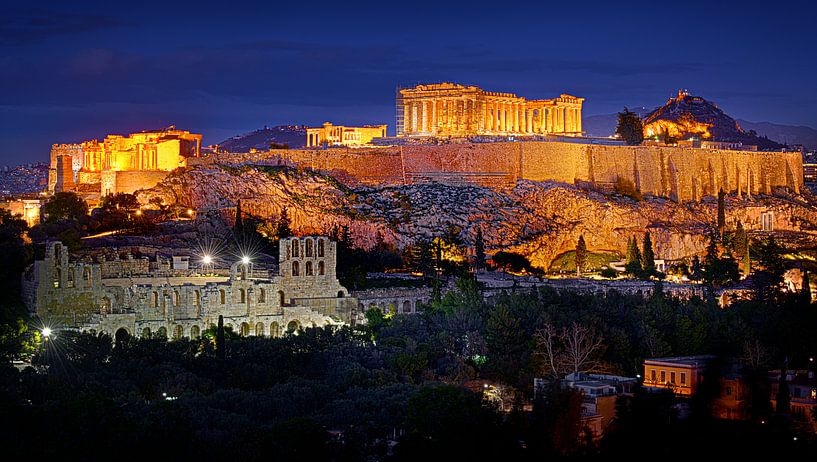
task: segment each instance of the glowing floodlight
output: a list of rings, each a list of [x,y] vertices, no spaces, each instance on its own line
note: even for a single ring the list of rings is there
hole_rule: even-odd
[[[241,263],[246,265],[250,263],[250,258],[247,256],[242,256],[241,261]]]
[[[212,264],[213,259],[212,258],[210,255],[204,255],[202,259],[202,263],[206,265],[208,265]]]
[[[49,337],[52,333],[52,332],[51,328],[47,327],[45,327],[41,330],[41,334],[45,337]]]

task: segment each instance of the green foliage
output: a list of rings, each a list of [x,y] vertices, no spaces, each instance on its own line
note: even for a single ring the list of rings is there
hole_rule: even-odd
[[[724,236],[725,222],[725,192],[721,188],[718,193],[717,212],[717,227],[722,240]]]
[[[581,272],[585,269],[587,262],[587,247],[583,235],[580,235],[576,246],[575,253],[575,264],[576,268],[577,276],[581,276]]]
[[[618,276],[618,272],[614,269],[609,267],[605,267],[607,268],[603,268],[600,272],[600,275],[605,278],[612,279],[616,278]]]
[[[717,235],[712,234],[703,263],[702,274],[703,281],[713,286],[720,287],[739,280],[740,275],[737,262],[722,250],[719,246]]]
[[[63,220],[77,222],[88,216],[88,207],[86,202],[75,193],[71,192],[57,192],[42,206],[41,211],[44,223],[48,223]]]
[[[776,240],[773,236],[769,236],[758,241],[751,247],[751,251],[754,255],[759,267],[752,275],[752,283],[754,288],[755,296],[757,300],[766,302],[778,299],[783,289],[783,276],[786,270],[783,258],[785,250]]]
[[[643,124],[639,116],[625,107],[623,111],[617,114],[617,125],[615,133],[619,135],[628,145],[640,145],[644,139],[643,134]]]
[[[485,252],[485,246],[482,229],[481,227],[478,227],[475,239],[474,247],[475,261],[475,266],[476,270],[482,270],[485,266],[486,255]]]
[[[529,260],[524,256],[520,254],[512,252],[500,251],[495,253],[492,260],[495,266],[506,271],[518,272],[527,271],[532,271],[532,270]]]
[[[628,240],[628,245],[626,255],[625,272],[634,276],[639,277],[641,276],[643,271],[642,254],[636,238],[634,236]]]
[[[650,233],[646,231],[643,241],[643,251],[641,254],[641,263],[643,275],[648,278],[656,274],[655,263],[655,255],[652,247],[652,243]]]
[[[290,220],[288,214],[287,208],[283,206],[276,228],[275,235],[277,239],[283,239],[288,238],[293,236]]]

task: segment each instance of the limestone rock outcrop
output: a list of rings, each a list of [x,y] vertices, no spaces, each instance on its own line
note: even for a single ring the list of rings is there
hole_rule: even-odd
[[[437,183],[374,187],[347,187],[332,177],[305,170],[277,167],[230,167],[207,164],[172,174],[154,188],[139,193],[140,202],[147,203],[152,198],[185,207],[218,209],[230,218],[238,199],[244,212],[263,220],[276,221],[285,206],[297,234],[327,233],[334,225],[348,225],[356,244],[362,247],[373,246],[378,230],[387,241],[400,247],[439,235],[449,222],[461,227],[465,241],[471,243],[478,227],[482,227],[488,251],[509,250],[526,254],[535,266],[547,268],[557,256],[574,248],[579,235],[584,235],[590,251],[612,251],[624,254],[628,237],[635,236],[640,239],[647,230],[651,233],[657,257],[672,260],[704,254],[709,234],[714,232],[717,210],[716,200],[679,204],[668,199],[651,198],[638,202],[626,197],[604,194],[557,182],[518,181],[514,188],[501,190],[473,185],[449,185]],[[810,242],[817,236],[817,211],[811,203],[812,198],[800,196],[782,197],[763,196],[749,199],[730,196],[727,200],[727,228],[733,228],[739,219],[746,230],[761,232],[763,214],[773,213],[774,230]]]

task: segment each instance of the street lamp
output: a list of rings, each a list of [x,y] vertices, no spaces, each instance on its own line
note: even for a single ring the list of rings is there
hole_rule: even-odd
[[[47,327],[44,327],[41,331],[42,336],[48,338],[51,336],[52,332],[51,328]]]
[[[250,263],[250,258],[247,256],[242,256],[241,261],[242,264],[246,265]]]
[[[202,259],[202,263],[205,265],[210,265],[212,262],[212,257],[209,255],[204,255]]]

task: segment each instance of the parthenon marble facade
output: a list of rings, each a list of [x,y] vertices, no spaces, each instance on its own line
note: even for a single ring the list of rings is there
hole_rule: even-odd
[[[527,100],[512,93],[490,92],[475,86],[467,86],[447,82],[436,84],[427,84],[399,90],[397,136],[459,136],[482,135],[523,135],[554,134],[578,136],[582,134],[581,111],[584,99],[565,94],[553,99]]]

